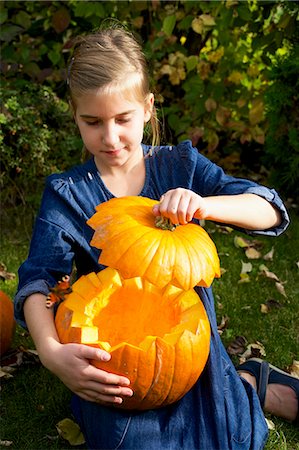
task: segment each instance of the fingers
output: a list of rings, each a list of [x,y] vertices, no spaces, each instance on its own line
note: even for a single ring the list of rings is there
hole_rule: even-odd
[[[62,345],[57,360],[60,356],[59,370],[56,373],[66,386],[75,393],[86,400],[108,404],[121,404],[124,398],[133,396],[133,391],[129,386],[131,381],[126,377],[103,370],[102,369],[105,365],[111,359],[111,355],[103,350],[80,344],[75,344],[71,343]],[[95,367],[96,361],[104,361],[101,368]]]
[[[185,224],[189,222],[193,219],[194,215],[197,210],[199,206],[200,200],[200,196],[199,196],[190,190],[182,188],[176,188],[178,189],[171,190],[165,193],[160,199],[160,203],[154,206],[153,210],[154,216],[160,215],[166,217],[170,219],[172,223],[177,224]]]
[[[107,385],[101,383],[89,382],[91,383],[86,383],[82,389],[78,389],[76,393],[83,398],[90,401],[105,404],[121,404],[125,398],[130,398],[133,394],[132,389],[119,386]]]

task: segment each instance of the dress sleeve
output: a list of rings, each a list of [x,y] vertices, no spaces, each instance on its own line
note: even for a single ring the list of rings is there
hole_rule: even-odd
[[[18,273],[19,278],[18,289],[14,300],[15,316],[18,323],[26,329],[26,325],[23,312],[23,306],[25,301],[28,296],[34,293],[41,293],[47,295],[50,287],[54,286],[63,276],[71,273],[74,259],[74,248],[75,242],[71,233],[71,215],[67,205],[49,183],[44,193],[39,214],[36,220],[33,233],[28,256],[24,263],[20,267]]]
[[[225,173],[222,168],[218,166],[202,155],[195,148],[196,154],[196,167],[194,172],[192,190],[193,190],[203,196],[228,195],[235,195],[249,193],[258,195],[264,198],[276,208],[281,214],[282,220],[279,226],[264,230],[254,230],[240,229],[245,233],[253,235],[260,235],[277,236],[284,232],[288,226],[290,221],[288,213],[284,205],[282,200],[276,191],[249,180],[230,176]]]

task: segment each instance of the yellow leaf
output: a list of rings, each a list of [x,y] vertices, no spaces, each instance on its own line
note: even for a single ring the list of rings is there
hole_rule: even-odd
[[[234,245],[238,248],[248,248],[249,244],[248,245],[248,240],[247,240],[244,238],[240,236],[235,236],[234,239]]]
[[[264,104],[262,100],[263,99],[258,98],[253,100],[251,108],[249,112],[249,120],[252,125],[255,125],[262,121],[264,118]]]
[[[58,432],[61,437],[66,440],[72,445],[81,445],[85,443],[85,440],[83,435],[78,424],[77,424],[69,418],[64,418],[66,419],[61,420],[56,426]]]
[[[245,253],[248,259],[257,259],[261,258],[261,253],[254,248],[252,247],[245,249]]]
[[[269,309],[267,305],[262,303],[260,306],[261,313],[266,314],[269,312]]]
[[[195,17],[197,18],[194,18],[191,24],[191,26],[194,32],[198,34],[202,34],[203,28],[203,23],[200,17]]]
[[[291,375],[297,378],[299,378],[299,361],[295,360],[293,360],[292,364],[289,368],[289,371]]]

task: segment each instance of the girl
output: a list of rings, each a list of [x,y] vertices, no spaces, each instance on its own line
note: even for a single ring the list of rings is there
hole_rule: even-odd
[[[61,345],[56,333],[52,312],[46,309],[45,300],[50,288],[76,265],[78,276],[103,269],[98,263],[99,250],[89,247],[93,231],[85,222],[94,214],[96,205],[113,197],[139,195],[160,200],[152,214],[165,216],[175,223],[185,224],[192,220],[207,219],[241,228],[248,233],[278,235],[286,229],[289,219],[282,202],[276,192],[249,181],[226,176],[221,169],[201,155],[186,141],[175,147],[157,145],[157,126],[153,95],[150,90],[146,62],[140,46],[131,34],[121,28],[109,28],[78,39],[68,71],[68,82],[74,116],[86,150],[92,156],[87,162],[63,174],[53,175],[48,178],[28,257],[19,270],[19,286],[15,301],[16,316],[20,324],[27,326],[35,342],[42,363],[62,380],[73,393],[73,412],[85,436],[88,447],[94,449],[208,449],[258,449],[263,447],[267,437],[267,428],[255,387],[260,384],[259,391],[265,409],[291,420],[296,417],[298,406],[297,396],[299,389],[293,378],[259,361],[250,361],[239,369],[244,378],[239,377],[224,349],[218,334],[212,293],[210,289],[196,288],[208,313],[212,331],[210,356],[204,372],[194,387],[181,401],[167,407],[143,412],[125,412],[113,407],[122,402],[124,397],[133,395],[129,379],[96,368],[88,362],[94,359],[108,361],[110,356],[108,352],[78,344]],[[153,146],[142,145],[144,127],[149,121],[153,125]]]

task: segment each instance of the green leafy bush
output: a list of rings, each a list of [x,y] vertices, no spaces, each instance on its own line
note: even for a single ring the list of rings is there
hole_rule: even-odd
[[[52,172],[64,170],[71,165],[80,161],[82,144],[67,103],[57,97],[50,87],[43,86],[32,83],[26,83],[21,86],[3,82],[0,89],[1,103],[0,121],[1,171],[0,184],[2,200],[2,204],[13,205],[37,202],[44,182],[44,177]]]
[[[271,167],[270,176],[270,181],[292,199],[299,200],[299,118],[298,114],[299,108],[299,45],[297,45],[287,58],[281,58],[273,67],[271,74],[271,79],[273,83],[268,89],[266,93],[266,114],[268,121],[268,130],[265,145],[264,159],[267,166]]]
[[[61,99],[65,99],[67,94],[65,81],[68,61],[72,50],[72,40],[75,35],[92,31],[100,26],[104,19],[113,18],[121,22],[141,36],[150,65],[152,79],[161,121],[166,128],[162,141],[174,143],[187,138],[210,158],[235,175],[250,176],[258,171],[263,161],[266,166],[265,174],[271,169],[272,159],[263,158],[265,141],[267,137],[269,115],[265,113],[265,94],[273,81],[271,68],[283,54],[286,58],[298,40],[299,3],[290,1],[241,1],[235,0],[213,1],[123,1],[111,0],[102,2],[69,0],[68,2],[54,1],[41,2],[23,1],[5,1],[0,3],[1,47],[1,69],[5,78],[14,81],[19,79],[50,86]],[[293,130],[289,138],[293,143],[290,152],[298,145],[298,136]],[[272,172],[277,171],[279,166],[273,165]],[[287,187],[286,182],[278,186]]]

